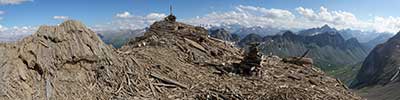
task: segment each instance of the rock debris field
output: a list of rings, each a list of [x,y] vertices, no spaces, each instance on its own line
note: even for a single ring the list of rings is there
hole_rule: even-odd
[[[103,43],[95,33],[78,21],[68,20],[57,26],[41,26],[37,32],[17,42],[0,44],[0,99],[21,99],[25,100],[36,99],[64,99],[68,100],[81,99],[106,99],[167,100],[171,99],[220,100],[358,100],[362,98],[349,91],[346,86],[338,80],[328,76],[319,69],[311,66],[304,66],[296,64],[285,63],[278,56],[263,56],[257,74],[251,75],[244,75],[233,71],[236,65],[243,61],[245,55],[243,51],[227,42],[209,37],[206,29],[170,20],[156,21],[141,37],[133,38],[121,48],[117,49]]]

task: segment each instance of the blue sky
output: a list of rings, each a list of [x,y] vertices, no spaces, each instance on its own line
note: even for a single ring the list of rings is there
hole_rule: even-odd
[[[317,9],[322,6],[332,10],[340,10],[350,12],[357,16],[359,18],[365,20],[371,19],[375,16],[400,16],[397,10],[400,9],[400,0],[33,0],[35,1],[30,1],[12,5],[4,5],[0,6],[0,10],[5,11],[5,14],[2,15],[3,19],[0,23],[5,26],[17,26],[49,24],[54,24],[59,22],[51,18],[54,16],[68,16],[73,19],[78,19],[90,25],[100,23],[104,23],[111,20],[116,13],[128,11],[135,15],[145,15],[152,12],[163,13],[168,13],[168,6],[173,4],[176,15],[177,15],[181,18],[189,18],[197,16],[201,16],[211,12],[220,12],[232,10],[239,5],[243,5],[256,6],[260,7],[293,10],[298,7]]]
[[[99,31],[121,29],[140,29],[148,26],[155,21],[159,20],[168,15],[170,5],[174,6],[174,14],[178,17],[178,21],[194,25],[220,26],[233,24],[248,27],[258,26],[282,29],[296,30],[317,27],[327,24],[338,29],[353,29],[367,31],[388,32],[395,33],[400,30],[400,13],[396,10],[400,9],[400,0],[0,0],[0,40],[8,39],[12,40],[16,37],[21,37],[35,32],[39,25],[53,25],[58,24],[67,19],[75,19],[83,22],[95,31]]]

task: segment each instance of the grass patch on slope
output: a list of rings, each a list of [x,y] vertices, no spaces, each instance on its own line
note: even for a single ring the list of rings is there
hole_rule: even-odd
[[[347,85],[351,85],[350,84],[352,81],[356,76],[358,72],[361,68],[362,64],[362,62],[356,64],[345,66],[346,67],[342,67],[328,71],[326,71],[327,74],[333,77],[337,78]]]

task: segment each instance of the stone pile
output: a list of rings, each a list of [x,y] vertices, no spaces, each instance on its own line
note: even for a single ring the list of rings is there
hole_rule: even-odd
[[[260,44],[257,42],[251,42],[253,43],[249,43],[249,50],[245,56],[240,64],[239,69],[240,67],[241,71],[240,73],[246,75],[253,75],[253,74],[258,72],[261,66],[262,55],[259,52],[258,45]]]

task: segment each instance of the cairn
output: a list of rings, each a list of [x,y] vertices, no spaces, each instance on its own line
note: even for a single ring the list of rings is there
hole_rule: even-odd
[[[259,48],[258,47],[259,43],[257,42],[253,42],[248,44],[249,46],[249,50],[240,64],[241,73],[245,75],[250,75],[250,76],[258,72],[258,71],[261,66],[260,63],[261,65],[262,56],[259,52]]]

